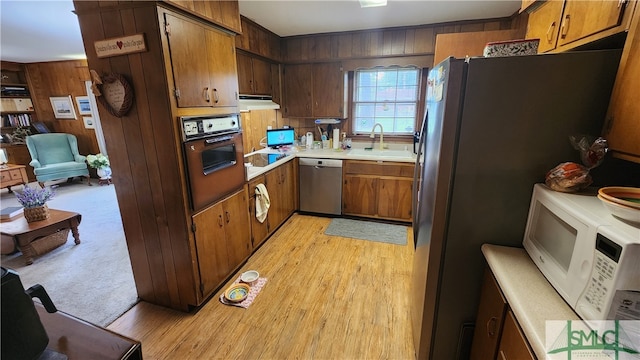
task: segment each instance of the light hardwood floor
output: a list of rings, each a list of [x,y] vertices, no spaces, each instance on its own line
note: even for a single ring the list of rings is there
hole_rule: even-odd
[[[412,230],[407,231],[407,246],[323,235],[331,219],[304,215],[294,214],[247,262],[237,273],[253,268],[269,280],[248,309],[220,304],[218,297],[233,281],[235,277],[215,296],[196,312],[188,314],[141,302],[113,323],[108,328],[118,333],[141,340],[144,359],[198,359],[221,358],[260,359],[414,359],[408,298],[413,250]]]

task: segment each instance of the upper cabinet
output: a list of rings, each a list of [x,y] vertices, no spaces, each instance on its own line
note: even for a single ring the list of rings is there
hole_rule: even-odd
[[[546,1],[536,6],[531,6],[527,8],[529,12],[528,26],[526,38],[540,38],[539,52],[564,51],[626,31],[629,26],[630,21],[636,2],[601,0],[580,1],[576,0],[567,0],[563,1]]]
[[[240,51],[237,51],[238,78],[239,90],[240,94],[265,95],[272,95],[272,64],[259,58]]]
[[[637,10],[627,37],[610,102],[604,136],[608,141],[610,149],[620,157],[640,163],[640,104],[638,100],[640,96],[640,14]]]
[[[193,20],[188,19],[169,13],[164,13],[165,33],[168,39],[173,77],[175,87],[173,91],[178,107],[214,107],[237,106],[238,102],[238,86],[235,50],[235,38],[231,35]]]
[[[443,60],[450,56],[457,58],[462,58],[476,56],[482,56],[486,45],[489,42],[512,40],[521,39],[525,31],[518,29],[512,29],[510,30],[501,30],[489,31],[469,32],[440,34],[436,35],[434,59],[434,65],[439,63]]]
[[[294,117],[324,117],[345,118],[344,101],[344,73],[340,62],[332,62],[330,63],[299,64],[285,65],[283,75],[283,85],[285,98],[284,115]]]
[[[239,6],[237,1],[219,0],[209,0],[205,1],[193,0],[165,0],[165,2],[169,3],[198,16],[204,19],[215,23],[236,33],[242,33],[239,11]]]

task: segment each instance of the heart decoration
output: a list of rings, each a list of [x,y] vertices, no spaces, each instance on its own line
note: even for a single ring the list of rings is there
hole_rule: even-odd
[[[121,117],[127,114],[133,103],[133,90],[127,80],[121,74],[113,73],[108,74],[100,78],[95,71],[91,71],[94,82],[92,87],[96,96],[101,104],[114,116]]]
[[[116,44],[120,50],[121,48],[122,50],[123,43],[122,41],[117,41]]]

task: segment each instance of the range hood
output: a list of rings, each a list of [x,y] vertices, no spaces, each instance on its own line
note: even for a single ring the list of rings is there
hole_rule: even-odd
[[[280,105],[274,102],[273,101],[271,96],[263,95],[239,95],[239,108],[240,112],[245,112],[253,110],[263,110],[280,109]]]

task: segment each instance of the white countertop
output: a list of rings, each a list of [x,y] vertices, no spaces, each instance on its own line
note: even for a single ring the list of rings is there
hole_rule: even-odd
[[[534,353],[538,359],[546,359],[545,334],[545,320],[581,320],[578,316],[554,289],[530,258],[523,248],[518,248],[484,244],[482,250],[487,262]]]
[[[408,150],[390,150],[386,149],[381,151],[377,149],[366,151],[360,148],[347,150],[320,149],[292,148],[292,150],[284,153],[289,155],[273,163],[263,167],[252,167],[254,166],[245,167],[247,181],[252,179],[297,157],[304,158],[320,158],[331,159],[354,160],[366,160],[383,162],[401,162],[414,163],[416,158],[415,154]],[[277,150],[265,148],[249,154],[244,157],[256,154],[283,153]]]

